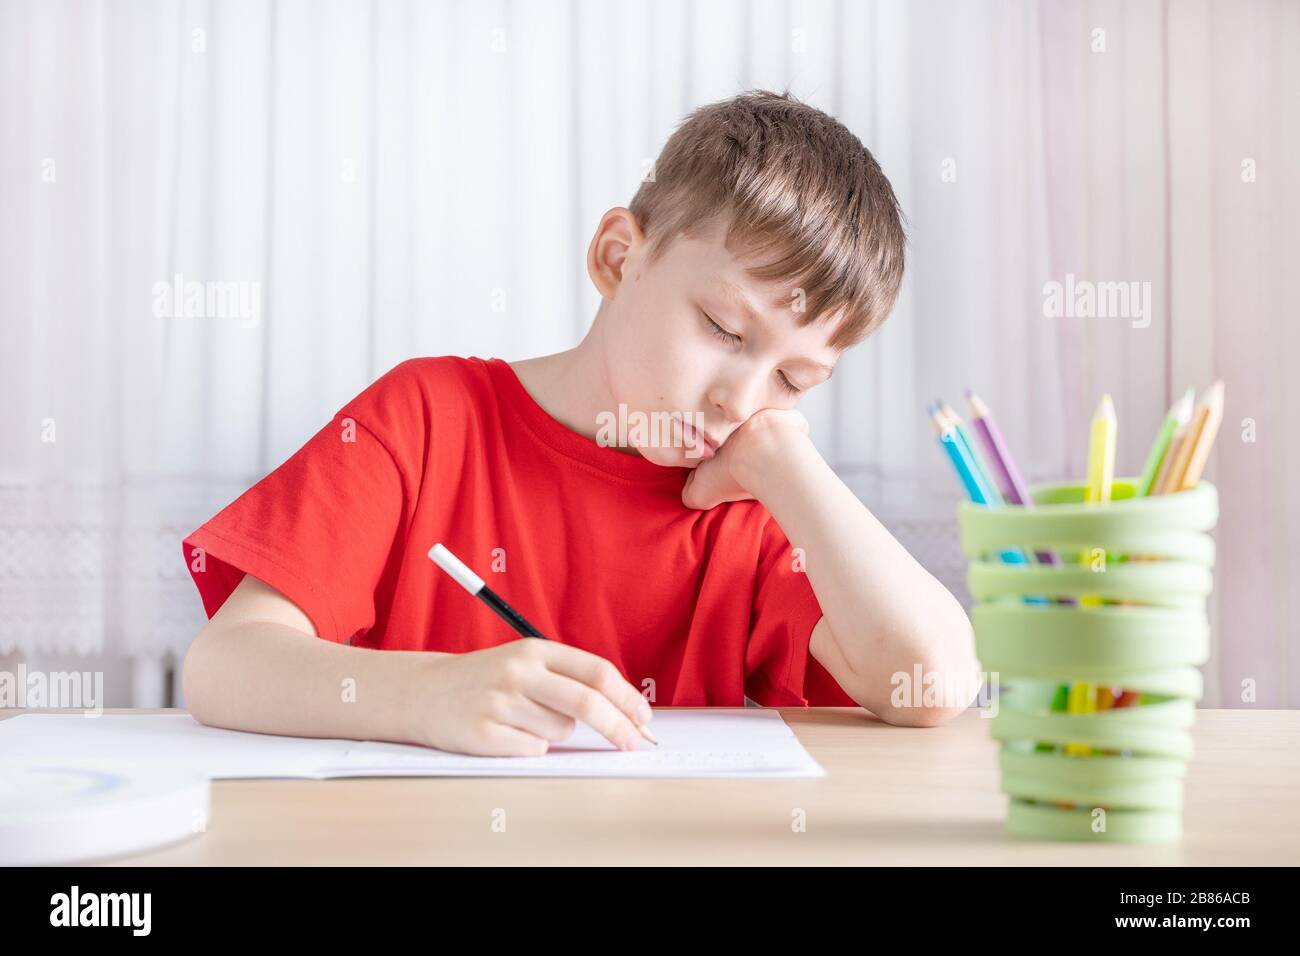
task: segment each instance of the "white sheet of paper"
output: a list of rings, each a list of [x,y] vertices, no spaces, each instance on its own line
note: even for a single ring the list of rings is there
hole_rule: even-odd
[[[81,758],[125,763],[162,763],[190,766],[212,778],[311,778],[425,776],[655,777],[821,777],[826,773],[800,743],[777,711],[753,708],[727,708],[702,710],[656,710],[650,728],[661,746],[642,741],[637,751],[620,751],[581,721],[567,741],[552,744],[548,753],[540,757],[485,757],[451,753],[413,745],[280,736],[226,730],[203,725],[187,714],[135,715],[25,714],[0,722],[0,756],[41,758],[51,763],[70,764]]]

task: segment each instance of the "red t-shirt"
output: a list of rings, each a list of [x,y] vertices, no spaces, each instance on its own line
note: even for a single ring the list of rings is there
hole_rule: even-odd
[[[810,632],[823,613],[783,531],[758,501],[729,502],[704,512],[684,507],[680,497],[689,469],[662,467],[570,431],[536,403],[505,360],[448,356],[404,361],[363,391],[290,458],[184,540],[184,556],[209,617],[219,609],[245,572],[261,578],[304,610],[323,639],[370,648],[467,652],[521,639],[503,620],[468,593],[426,555],[440,541],[546,636],[606,657],[655,704],[743,706],[745,695],[767,706],[855,705],[809,651]]]

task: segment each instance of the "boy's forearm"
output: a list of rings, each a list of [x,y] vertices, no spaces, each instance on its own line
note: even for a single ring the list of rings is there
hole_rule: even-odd
[[[332,643],[279,623],[249,622],[202,632],[191,645],[184,662],[183,683],[186,707],[202,723],[230,729],[306,737],[361,739],[413,742],[409,722],[408,696],[420,665],[445,655],[434,652],[381,651]]]
[[[897,709],[890,704],[893,675],[902,672],[910,679],[918,663],[926,674],[936,673],[966,684],[977,665],[970,622],[957,599],[913,558],[839,478],[805,435],[798,440],[788,440],[780,455],[742,479],[773,516],[794,547],[803,549],[805,570],[840,651],[859,678],[863,704],[882,717]]]

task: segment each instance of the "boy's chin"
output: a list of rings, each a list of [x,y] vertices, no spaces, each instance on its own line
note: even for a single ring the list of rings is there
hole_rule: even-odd
[[[690,448],[654,446],[650,447],[638,447],[638,451],[645,458],[656,464],[666,467],[671,467],[695,469],[706,460],[702,455],[695,453]]]

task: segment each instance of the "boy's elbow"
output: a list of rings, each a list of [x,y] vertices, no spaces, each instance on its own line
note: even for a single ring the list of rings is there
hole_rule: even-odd
[[[978,699],[983,677],[975,650],[974,632],[969,618],[958,602],[952,600],[953,612],[949,623],[942,631],[920,645],[929,648],[923,670],[928,688],[922,696],[922,706],[916,709],[914,726],[934,727],[945,724],[965,711]]]
[[[899,726],[923,728],[942,726],[966,710],[966,706],[924,706],[920,707],[900,709],[891,714],[882,717],[886,722]]]
[[[205,724],[210,723],[207,713],[206,673],[204,660],[205,652],[211,636],[207,627],[199,632],[186,650],[181,669],[181,691],[185,709],[198,721]]]
[[[982,681],[978,660],[963,649],[947,657],[921,660],[909,671],[900,671],[893,676],[887,712],[878,714],[884,721],[898,726],[917,727],[937,727],[945,724],[966,711],[978,699]]]

